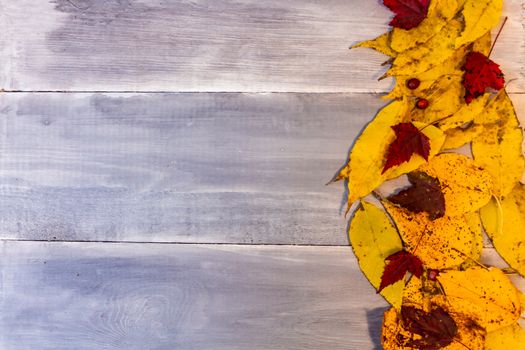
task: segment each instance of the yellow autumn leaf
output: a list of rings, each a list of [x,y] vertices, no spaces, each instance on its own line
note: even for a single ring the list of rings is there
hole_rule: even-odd
[[[468,105],[463,103],[460,109],[456,111],[453,115],[439,122],[438,126],[441,130],[445,131],[450,129],[462,127],[474,121],[476,117],[479,124],[479,115],[483,113],[483,111],[491,94],[487,93],[475,99]]]
[[[439,179],[445,199],[446,216],[455,216],[470,212],[476,211],[487,203],[491,199],[492,182],[490,174],[477,166],[474,163],[471,159],[463,155],[451,153],[443,153],[431,159],[428,163],[421,166],[419,170]]]
[[[442,271],[438,278],[444,292],[444,298],[435,298],[434,302],[440,303],[451,312],[467,316],[489,332],[514,324],[519,319],[521,312],[519,293],[508,277],[498,268],[484,268],[476,266],[463,271],[452,270]]]
[[[474,41],[473,45],[472,50],[473,51],[479,52],[487,56],[488,56],[492,46],[492,39],[491,32],[489,29],[487,32],[475,41]]]
[[[453,55],[456,51],[453,44],[452,44],[459,35],[461,31],[462,27],[461,21],[457,19],[453,19],[436,34],[425,43],[398,54],[394,60],[392,68],[387,72],[387,76],[410,75],[421,73],[430,69],[444,62]]]
[[[401,240],[395,228],[389,220],[385,212],[372,204],[366,202],[362,202],[350,223],[349,234],[351,245],[356,256],[360,267],[364,274],[377,291],[381,282],[381,277],[385,267],[385,259],[403,248]],[[404,281],[400,281],[383,289],[380,294],[391,304],[398,309],[401,305],[401,302],[404,285]]]
[[[407,100],[394,101],[382,109],[374,119],[368,125],[356,141],[351,152],[348,166],[344,168],[339,177],[348,178],[349,204],[369,194],[386,180],[397,177],[414,170],[427,161],[416,153],[409,161],[390,169],[383,174],[382,173],[388,147],[396,137],[391,127],[403,121],[407,110]],[[429,159],[439,151],[444,141],[444,134],[434,126],[427,126],[421,132],[429,137],[431,146]],[[414,123],[417,128],[423,125]]]
[[[398,229],[407,250],[416,256],[422,261],[424,266],[431,269],[442,269],[456,267],[462,264],[469,256],[472,251],[474,242],[478,240],[477,233],[473,232],[464,215],[454,217],[446,216],[434,220],[430,220],[427,213],[413,213],[403,208],[398,207],[384,200],[383,204],[395,223]]]
[[[519,183],[504,199],[500,200],[501,208],[495,198],[479,211],[486,232],[491,239],[495,248],[504,260],[521,275],[525,277],[525,237],[522,232],[525,227],[525,186]]]
[[[465,128],[458,127],[451,129],[446,130],[445,133],[446,138],[442,148],[442,150],[448,150],[458,148],[463,146],[466,144],[471,142],[476,136],[480,134],[483,129],[482,125],[472,124]]]
[[[481,257],[483,249],[483,238],[482,223],[478,212],[472,212],[464,215],[466,221],[472,233],[472,241],[470,246],[470,250],[468,253],[468,257],[469,257],[461,267],[462,268],[466,268],[474,265],[481,260]]]
[[[462,12],[465,23],[465,27],[460,36],[455,41],[455,49],[472,42],[484,35],[488,31],[497,25],[501,16],[503,5],[503,0],[466,0]]]
[[[493,193],[500,198],[508,194],[520,180],[525,169],[525,162],[522,149],[523,134],[521,129],[511,101],[505,90],[501,90],[493,101],[492,100],[484,112],[475,118],[475,122],[479,124],[484,124],[483,131],[474,138],[472,142],[472,152],[474,157],[475,163],[487,170],[492,176],[494,185]]]
[[[516,323],[511,325],[489,333],[486,335],[485,350],[525,350],[525,330],[518,324]]]
[[[394,51],[401,52],[414,47],[429,40],[433,36],[441,30],[456,14],[458,10],[458,0],[432,0],[430,4],[427,17],[415,28],[408,30],[400,28],[393,28],[391,36],[391,47]]]
[[[376,38],[371,40],[364,41],[352,46],[350,49],[363,47],[364,48],[370,48],[391,57],[397,57],[397,52],[393,50],[390,46],[390,38],[391,32],[386,32],[388,33],[383,34]]]
[[[396,309],[392,308],[385,312],[383,320],[382,333],[382,344],[383,350],[417,350],[414,348],[406,346],[406,342],[410,339],[421,339],[421,337],[410,332],[405,329]],[[444,347],[438,348],[441,350],[466,350],[464,343],[468,345],[468,350],[483,350],[485,341],[485,331],[480,327],[478,327],[468,319],[459,315],[451,315],[455,322],[457,327],[457,333],[450,344]]]

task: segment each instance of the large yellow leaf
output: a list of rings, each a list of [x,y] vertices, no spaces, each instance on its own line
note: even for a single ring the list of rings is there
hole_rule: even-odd
[[[485,350],[525,350],[525,330],[518,324],[516,323],[509,326],[500,329],[493,332],[488,333],[486,337]]]
[[[456,49],[464,45],[472,42],[484,35],[488,31],[497,25],[501,16],[503,5],[503,0],[467,0],[462,11],[465,23],[465,27],[460,37],[455,40],[455,47]]]
[[[501,270],[494,268],[488,269],[476,266],[463,271],[450,270],[441,272],[438,279],[443,289],[445,297],[442,306],[451,312],[464,315],[471,319],[484,328],[489,332],[514,324],[519,319],[521,311],[519,293],[509,279]],[[440,302],[439,297],[433,301]]]
[[[502,207],[499,207],[497,201],[493,200],[480,210],[482,220],[485,230],[491,239],[496,249],[509,265],[522,275],[525,276],[525,235],[523,234],[525,226],[525,185],[518,184],[505,198],[500,201]]]
[[[405,342],[409,339],[418,339],[422,337],[415,335],[404,329],[403,325],[396,309],[392,308],[385,312],[383,321],[382,334],[382,342],[383,350],[417,350],[413,348],[405,346]],[[451,344],[439,349],[442,350],[467,350],[464,344],[468,344],[468,350],[483,350],[485,341],[485,331],[481,328],[473,324],[472,321],[460,315],[451,315],[457,325],[458,331]]]
[[[476,236],[481,233],[473,232],[464,215],[454,217],[446,216],[431,221],[428,217],[428,213],[412,213],[405,209],[396,206],[384,200],[383,204],[396,224],[407,250],[411,252],[415,255],[422,261],[424,266],[431,269],[442,269],[455,267],[460,265],[471,255],[473,244],[480,239]]]
[[[415,28],[408,30],[400,28],[393,28],[391,38],[391,45],[392,49],[398,52],[402,52],[406,50],[414,47],[419,44],[424,43],[441,30],[446,23],[454,17],[458,10],[458,4],[457,0],[432,0],[430,4],[427,17]]]
[[[448,150],[458,148],[463,146],[466,144],[471,142],[476,136],[480,134],[483,129],[482,125],[472,124],[465,128],[457,127],[458,128],[449,129],[445,131],[446,138],[442,150]]]
[[[492,175],[494,186],[493,191],[496,196],[503,197],[511,191],[521,178],[525,169],[522,147],[523,135],[511,101],[506,92],[503,89],[489,105],[485,111],[474,120],[479,124],[484,124],[484,129],[472,142],[472,151],[476,163],[488,171]]]
[[[463,103],[460,109],[451,116],[439,122],[438,126],[440,129],[445,131],[451,129],[461,127],[469,123],[473,122],[475,118],[479,118],[478,116],[483,113],[484,109],[491,94],[487,93],[475,99],[468,105]]]
[[[391,32],[387,32],[374,39],[361,42],[351,47],[352,49],[355,48],[364,47],[373,49],[388,56],[393,57],[397,57],[397,52],[393,50],[390,46],[390,38]]]
[[[485,205],[491,199],[492,182],[490,174],[485,171],[474,164],[472,160],[466,156],[452,153],[443,153],[431,159],[428,163],[421,166],[420,170],[425,172],[432,177],[437,177],[440,181],[445,200],[446,215],[451,216],[455,216],[474,211]]]
[[[402,122],[407,112],[407,100],[393,102],[381,110],[356,141],[352,149],[348,166],[343,169],[339,178],[348,178],[349,204],[369,194],[386,180],[397,177],[414,170],[427,161],[420,156],[416,154],[409,161],[390,169],[382,175],[382,171],[388,147],[395,137],[392,126]],[[434,156],[440,149],[444,141],[444,134],[438,129],[429,125],[422,132],[430,138],[430,157]],[[414,124],[419,128],[422,124]]]
[[[428,70],[442,63],[452,56],[456,51],[452,42],[454,42],[461,32],[462,26],[461,21],[457,19],[453,19],[438,33],[425,43],[408,50],[401,53],[394,59],[392,68],[386,74],[390,76],[405,75],[411,75],[420,73]]]
[[[378,289],[380,284],[385,265],[385,259],[389,256],[398,251],[402,250],[403,246],[400,238],[396,230],[389,220],[385,212],[372,204],[363,201],[356,211],[350,225],[349,232],[350,241],[355,254],[357,258],[361,269],[374,288]],[[398,309],[401,305],[401,302],[404,285],[404,281],[400,281],[383,289],[380,294],[391,304]]]

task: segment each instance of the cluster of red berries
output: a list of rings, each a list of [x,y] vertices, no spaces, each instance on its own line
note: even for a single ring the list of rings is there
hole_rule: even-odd
[[[420,85],[420,80],[416,78],[412,78],[406,81],[406,85],[408,89],[413,90],[417,89]],[[427,99],[423,98],[418,98],[416,101],[416,107],[419,109],[425,109],[429,106],[429,102]]]

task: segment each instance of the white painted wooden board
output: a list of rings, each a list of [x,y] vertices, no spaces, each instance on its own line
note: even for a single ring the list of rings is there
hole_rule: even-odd
[[[347,0],[238,0],[194,0],[172,1],[150,0],[0,0],[0,87],[7,90],[158,91],[221,91],[248,92],[267,91],[328,92],[358,92],[384,91],[391,87],[391,81],[376,82],[385,70],[379,65],[387,58],[370,50],[347,50],[350,45],[376,36],[388,30],[388,23],[392,15],[379,1]],[[510,17],[492,56],[503,67],[508,79],[519,79],[508,87],[512,91],[525,91],[525,58],[524,0],[505,0],[505,15]]]
[[[301,244],[347,244],[346,223],[341,212],[344,195],[343,183],[325,186],[346,160],[349,147],[359,132],[384,102],[374,95],[347,94],[115,94],[5,93],[0,95],[0,237],[6,239],[140,241]]]
[[[306,247],[128,244],[3,242],[0,257],[0,268],[2,285],[0,321],[0,348],[22,350],[162,349],[259,350],[378,349],[381,318],[387,305],[359,272],[350,247]]]

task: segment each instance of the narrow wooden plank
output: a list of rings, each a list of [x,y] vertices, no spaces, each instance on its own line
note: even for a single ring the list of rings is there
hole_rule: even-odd
[[[351,44],[374,37],[386,31],[392,14],[377,1],[347,0],[233,1],[225,0],[198,0],[170,1],[148,0],[58,0],[52,1],[0,0],[0,87],[9,90],[154,91],[238,91],[357,92],[384,91],[392,85],[391,81],[375,81],[385,70],[380,65],[386,57],[368,50],[347,50]],[[523,58],[525,54],[524,0],[505,0],[505,14],[510,18],[492,56],[502,65],[509,79],[519,79],[508,87],[514,91],[525,91],[525,71]]]
[[[344,194],[342,184],[324,185],[345,162],[349,147],[361,129],[383,103],[377,96],[358,94],[46,94],[5,93],[0,95],[1,122],[0,127],[0,237],[7,239],[144,241],[347,245],[346,223],[341,213]]]
[[[2,276],[0,327],[0,348],[21,350],[102,349],[203,349],[218,350],[273,349],[302,350],[334,349],[372,349],[379,340],[380,323],[386,304],[359,272],[350,248],[326,247],[198,246],[187,245],[3,242],[0,269]]]

